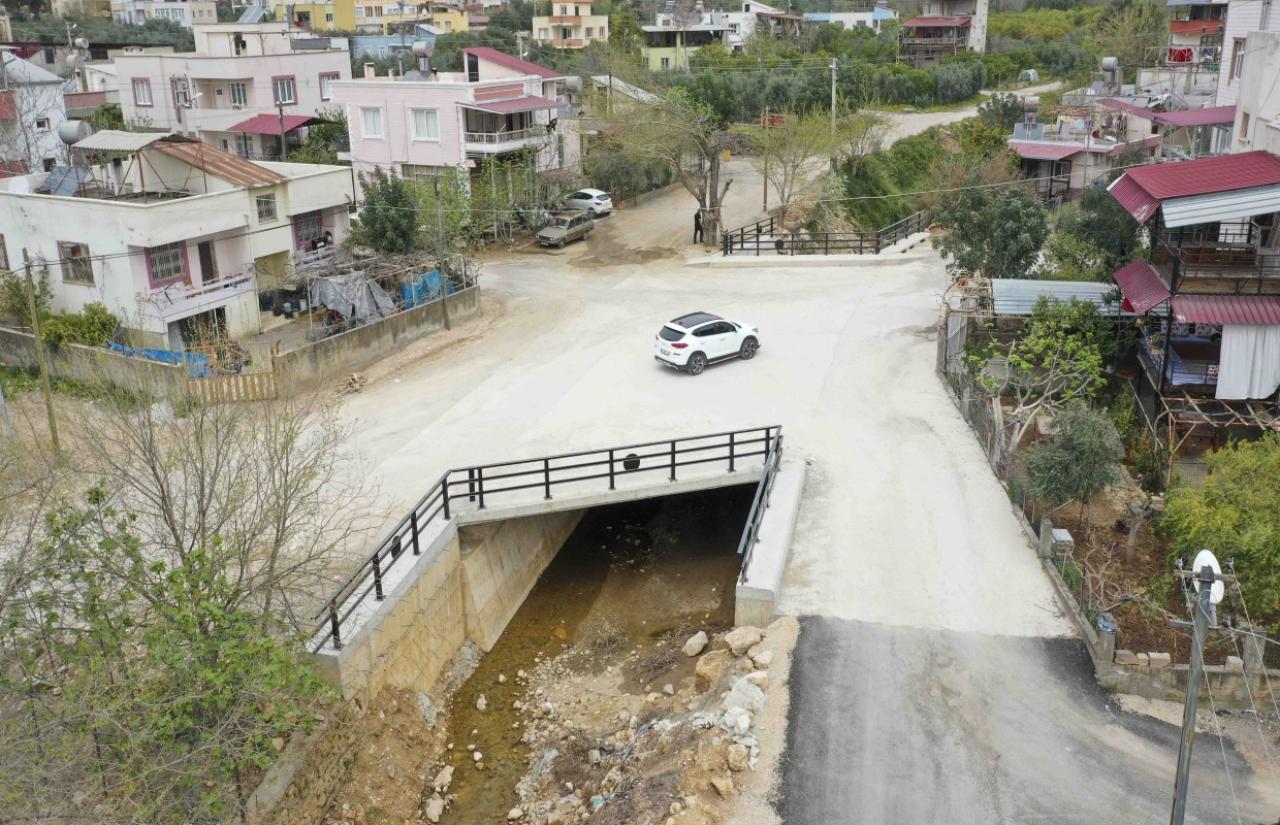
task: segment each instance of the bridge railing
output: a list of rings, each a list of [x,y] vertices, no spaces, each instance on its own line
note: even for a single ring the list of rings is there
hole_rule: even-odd
[[[761,477],[749,511],[746,524],[738,546],[738,553],[742,558],[739,579],[740,584],[745,581],[752,554],[758,540],[758,532],[765,513],[780,464],[782,452],[782,436],[779,432],[766,455]]]
[[[312,651],[318,651],[327,645],[340,649],[353,624],[356,611],[369,600],[380,601],[387,597],[389,577],[398,577],[409,563],[401,563],[402,556],[421,556],[429,529],[433,533],[463,510],[480,511],[496,501],[506,504],[551,500],[556,490],[578,493],[617,489],[618,484],[641,474],[664,474],[670,482],[678,481],[680,468],[722,466],[730,474],[754,459],[760,459],[768,475],[776,465],[781,450],[781,427],[777,425],[563,454],[454,469],[445,472],[407,514],[392,527],[348,579],[331,594],[313,617]]]
[[[928,227],[928,214],[920,211],[882,229],[873,231],[835,232],[784,232],[774,218],[747,225],[721,234],[721,252],[723,256],[737,254],[818,255],[845,254],[876,254],[913,234],[925,231]]]

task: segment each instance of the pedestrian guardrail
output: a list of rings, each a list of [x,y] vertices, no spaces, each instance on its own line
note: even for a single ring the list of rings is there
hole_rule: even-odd
[[[747,572],[754,548],[758,540],[758,534],[780,464],[782,452],[782,435],[780,430],[766,453],[762,475],[752,502],[745,527],[738,546],[738,553],[742,558],[739,577],[739,583],[745,582]]]
[[[819,255],[842,254],[875,254],[912,235],[927,230],[929,217],[925,211],[920,211],[883,229],[872,231],[848,232],[784,232],[774,218],[746,225],[722,234],[721,251],[724,256],[736,254]]]
[[[584,483],[598,482],[613,491],[621,477],[649,473],[665,473],[670,482],[678,481],[678,469],[693,466],[723,464],[727,473],[735,472],[742,461],[762,456],[766,478],[775,471],[781,450],[781,427],[777,425],[637,444],[454,469],[445,472],[416,504],[390,530],[353,574],[326,599],[323,606],[313,617],[313,652],[329,645],[340,650],[356,609],[370,597],[381,602],[386,596],[385,579],[404,556],[421,556],[426,531],[456,518],[460,507],[479,511],[496,501],[529,501],[528,491],[541,491],[543,500],[552,500],[554,491],[573,484],[580,493]],[[754,514],[748,521],[749,539],[739,543],[739,552],[748,558],[760,517]],[[762,512],[759,487],[751,513]]]

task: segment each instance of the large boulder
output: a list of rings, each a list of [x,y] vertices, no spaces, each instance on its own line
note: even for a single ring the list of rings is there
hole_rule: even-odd
[[[697,662],[695,669],[695,688],[700,694],[709,691],[727,675],[736,661],[734,655],[726,650],[716,650],[703,655]]]
[[[740,708],[756,713],[764,708],[766,698],[765,694],[761,689],[746,678],[742,678],[737,681],[721,703],[721,707],[726,710]]]
[[[701,654],[708,644],[708,637],[705,631],[700,630],[688,639],[685,643],[682,649],[684,654],[691,657]]]

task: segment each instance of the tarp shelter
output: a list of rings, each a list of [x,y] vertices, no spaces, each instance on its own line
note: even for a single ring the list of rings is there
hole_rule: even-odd
[[[318,277],[310,283],[309,298],[312,306],[322,305],[338,313],[347,319],[363,323],[386,317],[394,313],[396,309],[391,297],[376,283],[360,271],[337,275]]]

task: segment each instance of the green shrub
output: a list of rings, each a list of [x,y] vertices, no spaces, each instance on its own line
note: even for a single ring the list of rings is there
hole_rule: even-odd
[[[42,322],[41,333],[45,343],[52,347],[57,348],[67,343],[99,347],[104,346],[114,339],[119,328],[119,320],[100,303],[87,304],[83,313],[59,313]]]

